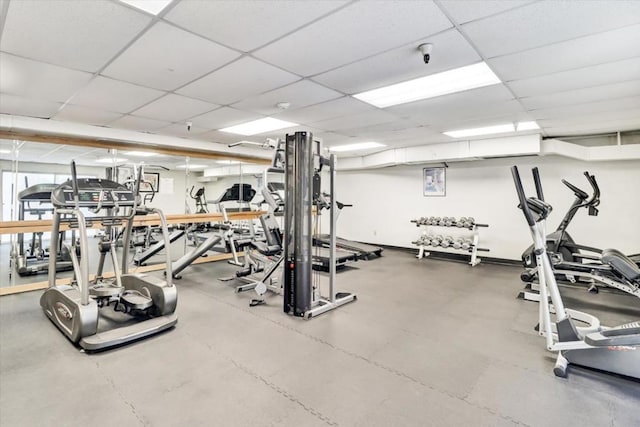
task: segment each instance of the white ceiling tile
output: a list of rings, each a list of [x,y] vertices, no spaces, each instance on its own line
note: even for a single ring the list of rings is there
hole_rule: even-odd
[[[430,137],[437,133],[433,130],[425,126],[417,126],[410,121],[402,120],[379,125],[369,126],[361,128],[350,129],[343,131],[346,135],[364,140],[386,143],[391,141],[423,138]]]
[[[176,122],[183,121],[191,117],[216,109],[219,105],[208,103],[203,101],[174,94],[167,94],[161,98],[148,104],[132,113],[138,116],[171,122]]]
[[[377,108],[358,100],[350,96],[345,96],[341,98],[294,110],[286,110],[279,114],[272,115],[273,117],[279,119],[297,123],[311,123],[342,116],[351,115],[368,111],[373,111]]]
[[[223,107],[216,110],[189,119],[197,126],[208,129],[219,129],[224,128],[263,117],[259,114],[243,111],[229,107]]]
[[[159,21],[151,28],[103,71],[104,75],[158,89],[173,90],[239,57],[239,53],[208,40]]]
[[[459,24],[461,24],[485,17],[503,12],[532,2],[534,0],[485,0],[481,1],[475,0],[441,0],[440,4],[444,7],[454,20]]]
[[[625,82],[579,89],[536,96],[520,98],[520,100],[527,109],[537,109],[559,107],[559,106],[580,104],[632,96],[640,96],[640,80],[633,80]]]
[[[640,109],[640,96],[632,96],[624,98],[573,105],[568,105],[535,110],[531,110],[530,114],[537,119],[544,119],[555,120],[577,116],[583,117],[587,114],[591,114],[609,112],[620,112],[618,114],[626,114],[628,111]],[[640,116],[638,116],[638,121],[640,126]]]
[[[114,112],[128,113],[157,98],[163,95],[164,92],[127,83],[99,76],[93,80],[71,99],[71,102],[76,105],[87,106]]]
[[[170,124],[169,122],[154,120],[146,118],[129,115],[126,115],[108,124],[108,126],[112,128],[133,130],[143,132],[151,132],[166,127]]]
[[[248,57],[244,57],[178,90],[177,92],[192,97],[223,105],[233,103],[251,96],[259,94],[299,80],[299,77],[258,60]]]
[[[279,139],[284,139],[287,134],[292,134],[296,132],[303,131],[307,132],[312,134],[314,139],[323,139],[323,136],[327,133],[323,130],[312,127],[305,125],[300,125],[287,128],[267,132],[256,135],[242,138],[246,140],[249,139],[257,142],[266,141],[267,138],[272,139],[281,138]]]
[[[327,147],[333,145],[331,144],[341,143],[349,139],[350,139],[350,137],[339,133],[333,132],[322,132],[322,136],[321,139],[324,147]]]
[[[586,67],[640,56],[640,25],[633,25],[627,27],[598,34],[579,38],[555,44],[495,58],[488,61],[496,73],[505,81],[515,80],[562,71]]]
[[[560,124],[548,127],[545,127],[546,133],[551,137],[578,135],[585,135],[597,133],[616,132],[621,131],[637,130],[640,124],[636,118],[624,118],[618,119],[600,121],[596,120],[579,124]],[[640,110],[635,111],[636,117],[640,116]]]
[[[10,1],[0,48],[4,51],[39,60],[80,70],[95,72],[105,64],[151,21],[150,17],[132,10],[115,2],[102,0],[96,1],[56,0],[58,1]]]
[[[511,93],[502,85],[494,85],[416,102],[391,107],[386,109],[400,117],[409,118],[417,124],[434,126],[454,123],[458,121],[476,118],[494,116],[499,114],[523,111],[522,107],[514,101]]]
[[[336,69],[313,77],[314,80],[346,93],[353,94],[444,71],[482,61],[480,57],[457,30],[453,29],[423,40],[434,44],[433,53],[428,65],[424,64],[422,56],[417,47],[420,43],[415,42],[401,47]]]
[[[398,117],[385,111],[379,110],[375,110],[351,115],[338,117],[313,123],[311,123],[312,126],[323,130],[330,131],[357,128],[391,122],[398,120]]]
[[[4,53],[0,53],[0,91],[17,95],[51,101],[64,102],[91,79],[92,74],[68,69],[35,61],[25,59]]]
[[[113,121],[122,116],[122,114],[86,107],[67,104],[52,119],[63,121],[82,123],[96,125],[105,125]]]
[[[638,79],[640,75],[640,57],[631,59],[561,72],[543,76],[509,82],[507,84],[514,92],[518,97],[533,96],[544,94],[551,94],[557,92],[621,82]]]
[[[289,102],[291,110],[300,108],[344,96],[340,93],[308,80],[301,80],[290,85],[253,97],[247,98],[240,102],[232,105],[239,109],[255,112],[260,114],[269,115],[283,111],[275,105],[281,102]]]
[[[199,127],[192,125],[191,130],[187,130],[187,126],[184,124],[172,124],[168,126],[157,130],[156,133],[160,134],[173,136],[187,138],[195,137],[196,136],[209,131],[209,129]]]
[[[613,29],[633,24],[640,23],[640,2],[632,0],[615,2],[600,0],[598,1],[546,1],[536,2],[504,13],[466,24],[462,27],[485,57],[493,57],[503,55]]]
[[[185,28],[228,46],[247,52],[278,38],[298,27],[305,25],[309,22],[343,5],[347,1],[306,1],[302,2],[282,1],[255,1],[243,0],[215,1],[192,0],[179,2],[164,18]]]
[[[255,52],[255,56],[299,74],[309,76],[358,60],[436,33],[451,27],[451,23],[432,1],[371,1],[354,3],[283,38]]]
[[[231,134],[232,133],[221,132],[217,130],[213,130],[208,132],[198,135],[198,138],[217,143],[226,145],[244,140],[248,139],[246,136]],[[252,138],[257,139],[253,135]]]
[[[0,113],[41,118],[49,118],[55,114],[62,104],[54,102],[28,98],[2,93],[0,93]]]
[[[619,109],[605,111],[589,112],[582,114],[570,116],[556,117],[549,119],[541,119],[537,121],[543,128],[552,128],[583,127],[586,133],[587,129],[592,130],[598,127],[597,123],[621,123],[623,122],[627,124],[634,123],[637,130],[640,125],[640,108],[636,107],[635,108]]]

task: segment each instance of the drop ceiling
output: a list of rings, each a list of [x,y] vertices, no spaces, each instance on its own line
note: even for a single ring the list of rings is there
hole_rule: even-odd
[[[211,148],[244,139],[218,130],[267,116],[298,123],[297,127],[253,136],[258,141],[298,129],[309,129],[331,146],[374,140],[395,148],[452,141],[443,131],[536,119],[546,137],[640,129],[640,1],[592,1],[586,2],[450,0],[428,1],[231,1],[175,0],[156,17],[115,0],[78,0],[32,1],[4,0],[0,22],[0,113],[79,123],[181,137],[185,147],[193,140],[211,142]],[[485,61],[501,80],[501,84],[381,109],[352,98],[356,93],[480,62]],[[416,46],[427,41],[434,44],[431,61],[426,66]],[[288,109],[277,108],[280,102],[291,103]],[[187,133],[185,122],[194,123]]]

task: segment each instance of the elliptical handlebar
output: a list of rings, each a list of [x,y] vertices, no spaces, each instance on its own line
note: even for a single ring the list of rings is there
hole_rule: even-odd
[[[77,178],[77,173],[75,160],[71,160],[71,175],[72,187],[74,199],[77,208],[79,205],[79,192]]]
[[[584,174],[587,179],[593,190],[593,195],[591,199],[586,203],[590,206],[598,206],[600,202],[600,190],[594,175],[592,175],[587,171],[585,171]]]
[[[537,167],[534,167],[532,170],[537,196],[538,200],[544,201],[544,197],[540,178],[539,171]]]
[[[579,199],[583,200],[587,200],[590,196],[585,192],[572,184],[564,179],[562,179],[561,182],[574,192],[574,193]]]
[[[519,207],[523,212],[529,226],[533,227],[536,223],[534,217],[529,208],[524,190],[517,166],[512,166],[511,169],[512,175],[516,189],[517,194],[520,202]],[[535,178],[535,171],[534,176]]]

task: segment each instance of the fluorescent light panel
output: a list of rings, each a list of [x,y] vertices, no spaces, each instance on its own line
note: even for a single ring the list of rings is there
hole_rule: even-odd
[[[510,132],[514,132],[515,130],[513,123],[507,124],[499,125],[477,128],[458,130],[454,131],[442,132],[446,135],[455,138],[493,134]]]
[[[120,158],[115,158],[117,159],[111,158],[101,158],[94,161],[97,163],[103,163],[107,164],[112,163],[120,163],[128,161],[126,160],[128,159]]]
[[[535,121],[528,122],[521,122],[514,125],[514,123],[504,124],[485,127],[442,132],[445,133],[444,134],[453,138],[459,138],[503,133],[514,132],[539,129],[539,127]]]
[[[170,4],[173,0],[118,0],[136,8],[144,11],[154,15],[158,15],[166,6]]]
[[[11,150],[5,149],[0,149],[0,154],[7,154],[11,153]]]
[[[494,74],[484,61],[476,64],[426,76],[419,78],[353,95],[356,98],[380,108],[421,100],[472,89],[501,83],[500,79]]]
[[[141,151],[127,151],[129,152],[124,152],[125,156],[126,155],[137,157],[150,157],[158,155],[157,153]]]
[[[330,147],[329,150],[335,152],[341,152],[350,151],[363,150],[382,147],[386,145],[376,142],[364,142],[360,143],[357,143]]]
[[[269,117],[260,119],[256,120],[233,126],[221,129],[220,131],[248,136],[262,133],[281,129],[296,126],[298,126],[298,124]]]

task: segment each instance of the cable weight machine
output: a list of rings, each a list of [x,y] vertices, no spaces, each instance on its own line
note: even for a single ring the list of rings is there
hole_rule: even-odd
[[[335,293],[336,265],[336,225],[337,215],[335,191],[335,175],[336,157],[332,154],[328,157],[322,157],[320,143],[314,140],[310,132],[298,132],[286,136],[284,153],[285,165],[284,252],[284,313],[309,319],[353,301],[357,299],[356,295],[349,293]],[[329,204],[330,226],[329,296],[325,297],[321,296],[319,277],[319,273],[313,271],[313,238],[314,206],[317,216],[327,203]],[[322,197],[320,173],[325,165],[329,169],[330,203]]]

